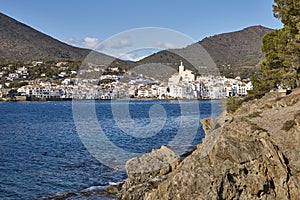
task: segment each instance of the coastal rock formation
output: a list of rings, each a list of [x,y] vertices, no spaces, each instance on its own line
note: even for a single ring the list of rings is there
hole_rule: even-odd
[[[202,143],[173,170],[164,171],[164,175],[158,174],[154,174],[147,179],[143,178],[140,182],[138,177],[129,174],[129,178],[123,186],[119,199],[144,199],[148,200],[167,199],[284,199],[299,199],[300,193],[300,150],[299,146],[300,142],[300,89],[299,89],[286,96],[282,96],[278,93],[271,93],[259,100],[255,100],[251,102],[244,103],[241,108],[232,114],[224,114],[218,119],[208,119],[202,120],[203,125],[206,135]],[[148,180],[154,180],[159,179],[155,184]],[[141,178],[145,175],[142,173]]]
[[[163,145],[160,149],[153,149],[150,154],[146,154],[139,158],[133,158],[126,162],[126,169],[128,176],[128,178],[124,184],[123,183],[122,191],[119,195],[119,199],[142,199],[145,192],[149,191],[158,186],[162,181],[166,179],[165,175],[171,172],[176,168],[179,163],[179,157],[173,151]]]

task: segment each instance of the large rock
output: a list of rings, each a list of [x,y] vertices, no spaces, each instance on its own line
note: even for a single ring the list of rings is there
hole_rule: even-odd
[[[285,199],[299,199],[300,195],[300,129],[299,125],[300,107],[300,90],[295,90],[292,94],[282,97],[275,93],[267,95],[264,98],[243,104],[241,108],[233,114],[222,115],[222,120],[207,119],[202,121],[203,125],[207,134],[202,143],[194,152],[182,161],[176,169],[169,172],[155,187],[139,188],[138,193],[132,190],[132,199],[144,199],[148,200],[167,199]],[[138,181],[130,187],[133,188],[138,185],[143,187]],[[122,188],[126,191],[127,188]]]
[[[180,158],[173,151],[163,145],[160,149],[153,149],[150,154],[145,154],[139,158],[135,157],[127,161],[126,165],[126,169],[128,176],[128,178],[123,185],[122,190],[118,197],[120,199],[143,199],[143,195],[148,191],[158,186],[158,184],[162,182],[162,180],[166,179],[165,175],[173,171],[177,167]]]

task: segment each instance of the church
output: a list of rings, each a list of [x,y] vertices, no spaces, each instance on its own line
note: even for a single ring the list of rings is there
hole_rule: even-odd
[[[191,70],[185,69],[185,68],[182,61],[181,62],[181,63],[179,67],[178,68],[178,72],[171,76],[173,77],[169,78],[169,83],[176,84],[180,84],[178,83],[183,82],[187,83],[195,81],[195,76],[192,72]]]
[[[191,70],[185,69],[182,60],[178,68],[178,72],[174,74],[173,74],[171,78],[170,77],[168,82],[169,92],[169,96],[173,97],[174,98],[194,98],[195,96],[194,91],[195,89],[193,84],[192,84],[195,80],[195,76]]]

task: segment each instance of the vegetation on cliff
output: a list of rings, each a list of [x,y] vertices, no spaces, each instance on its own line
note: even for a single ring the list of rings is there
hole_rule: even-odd
[[[260,77],[252,76],[252,82],[255,88],[251,91],[248,91],[248,95],[245,99],[235,98],[231,98],[227,99],[227,112],[235,112],[241,105],[243,102],[255,99],[260,98],[271,90],[282,89],[292,89],[300,86],[300,0],[274,0],[273,11],[275,17],[281,20],[284,25],[283,29],[276,30],[266,33],[262,40],[262,50],[264,53],[264,59],[260,66],[262,73]]]
[[[294,88],[300,86],[300,0],[275,0],[273,7],[274,16],[279,19],[284,25],[284,28],[267,33],[263,38],[262,43],[263,41],[262,49],[265,54],[265,59],[261,64],[261,68],[263,72],[262,76],[254,81],[255,94],[263,94],[275,88]]]

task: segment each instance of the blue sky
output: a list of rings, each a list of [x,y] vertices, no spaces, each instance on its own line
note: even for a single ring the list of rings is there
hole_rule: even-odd
[[[7,15],[57,39],[81,46],[93,48],[93,44],[106,39],[121,32],[136,28],[149,27],[158,27],[170,29],[177,31],[191,37],[194,41],[198,41],[206,37],[221,33],[239,30],[249,26],[260,25],[276,29],[282,27],[281,22],[273,17],[272,8],[273,0],[253,0],[249,1],[241,0],[192,0],[188,1],[178,0],[92,0],[51,0],[46,1],[38,0],[0,0],[0,11]]]

